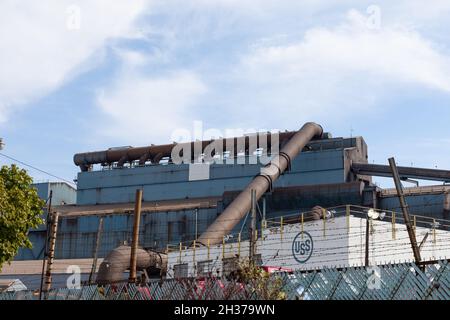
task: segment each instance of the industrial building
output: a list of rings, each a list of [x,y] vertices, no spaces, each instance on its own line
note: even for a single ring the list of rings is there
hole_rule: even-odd
[[[226,210],[230,211],[242,191],[257,177],[264,178],[262,158],[267,157],[273,162],[276,153],[271,153],[271,134],[263,147],[261,138],[256,134],[232,139],[232,150],[223,141],[223,152],[214,154],[214,162],[173,164],[171,153],[177,144],[131,148],[113,148],[104,151],[75,154],[74,163],[81,168],[77,178],[76,203],[73,198],[74,191],[63,186],[62,193],[53,192],[55,198],[53,210],[60,213],[54,259],[92,259],[95,255],[103,259],[115,248],[131,243],[135,194],[137,189],[143,190],[142,213],[139,234],[139,246],[155,252],[168,252],[180,246],[185,250],[196,241],[206,247],[205,240]],[[389,166],[369,164],[369,148],[362,137],[335,138],[314,124],[307,124],[299,131],[279,133],[280,158],[284,163],[286,170],[279,169],[276,179],[270,179],[267,190],[262,190],[257,197],[258,214],[256,229],[263,234],[265,221],[277,221],[281,218],[311,211],[316,205],[325,208],[354,206],[377,209],[388,212],[401,212],[396,189],[381,189],[372,183],[372,176],[390,177]],[[450,218],[450,186],[445,185],[450,181],[450,171],[402,167],[398,167],[402,180],[424,179],[437,181],[435,186],[405,188],[405,194],[411,215],[423,216],[437,220]],[[42,259],[46,236],[45,227],[30,231],[33,249],[20,249],[16,261]],[[228,224],[224,235],[240,235],[243,247],[249,238],[250,218],[245,210],[233,224]],[[295,139],[301,141],[299,150],[288,156],[283,150],[292,146]],[[201,144],[201,156],[209,146],[217,140],[192,142],[192,151],[197,143]],[[222,241],[236,244],[236,238],[226,237],[211,244],[222,246]],[[359,218],[351,216],[351,224],[358,224]],[[257,141],[256,148],[251,147],[251,140]],[[192,152],[190,159],[199,158]],[[42,190],[44,199],[49,195]],[[173,253],[169,260],[180,254]],[[431,226],[421,225],[425,230]],[[100,219],[103,226],[99,230]]]

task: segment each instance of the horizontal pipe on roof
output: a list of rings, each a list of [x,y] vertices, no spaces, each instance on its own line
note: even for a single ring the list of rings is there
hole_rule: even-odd
[[[120,166],[127,162],[139,160],[142,165],[149,160],[153,163],[158,163],[160,159],[171,156],[173,150],[176,146],[181,145],[191,144],[191,159],[194,159],[195,144],[201,144],[202,153],[208,145],[222,141],[223,145],[223,151],[230,151],[228,148],[233,140],[233,156],[236,156],[242,150],[237,150],[237,146],[242,142],[237,140],[241,138],[247,154],[251,143],[251,135],[247,135],[243,137],[228,138],[184,143],[176,144],[178,143],[133,148],[132,147],[91,152],[75,154],[73,158],[75,165],[79,166],[82,171],[87,171],[93,164],[109,164],[117,162]],[[271,134],[267,134],[267,141],[260,141],[261,134],[257,134],[257,148],[263,146],[270,149],[272,143]],[[284,132],[279,134],[279,142],[281,146],[291,138],[296,132],[292,131],[290,132]]]
[[[402,179],[409,178],[414,179],[450,182],[450,170],[427,169],[423,168],[407,167],[398,167],[399,174]],[[352,170],[355,174],[364,175],[384,177],[392,177],[392,173],[389,166],[385,165],[372,164],[360,163],[352,163]]]

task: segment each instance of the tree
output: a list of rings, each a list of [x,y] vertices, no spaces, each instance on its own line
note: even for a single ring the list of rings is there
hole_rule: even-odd
[[[18,252],[19,248],[24,247],[31,248],[32,244],[28,238],[28,233],[31,228],[35,228],[43,223],[41,216],[43,212],[42,209],[46,203],[38,197],[37,190],[32,187],[32,179],[25,170],[18,168],[15,164],[10,167],[6,166],[2,166],[0,170],[0,271],[2,265],[6,262],[10,262]]]
[[[283,280],[280,276],[276,275],[272,275],[264,270],[258,266],[252,261],[248,259],[244,259],[239,261],[238,265],[237,276],[238,280],[242,282],[247,284],[248,288],[255,293],[258,299],[267,300],[286,300],[286,294],[283,290]]]

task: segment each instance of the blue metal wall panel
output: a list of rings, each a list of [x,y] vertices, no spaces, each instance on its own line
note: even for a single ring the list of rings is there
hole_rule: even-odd
[[[435,195],[431,194],[423,195],[411,196],[407,196],[406,199],[409,208],[410,214],[415,215],[419,215],[426,216],[443,219],[448,219],[444,215],[444,206],[445,194],[439,194]],[[401,208],[397,197],[388,197],[384,198],[381,198],[379,202],[379,206],[381,209],[390,210],[398,212],[401,212]]]
[[[42,183],[36,183],[31,186],[37,189],[38,195],[40,198],[46,201],[50,194],[50,190],[54,191],[53,192],[52,199],[52,205],[72,204],[76,204],[76,189],[63,182],[46,182]]]
[[[133,202],[136,188],[144,188],[144,201],[166,200],[199,197],[221,196],[224,192],[243,189],[260,170],[261,165],[236,165],[215,164],[210,167],[210,179],[201,181],[188,181],[189,165],[161,165],[90,172],[80,172],[78,178],[77,205]],[[293,161],[291,171],[285,174],[275,183],[275,187],[288,186],[308,185],[324,183],[336,183],[345,182],[343,150],[327,150],[318,152],[307,152],[303,153]]]

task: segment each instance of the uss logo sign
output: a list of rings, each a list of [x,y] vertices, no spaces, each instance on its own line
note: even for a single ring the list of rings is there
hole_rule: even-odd
[[[310,234],[306,232],[300,232],[294,239],[292,245],[292,252],[294,257],[296,261],[302,264],[307,262],[310,258],[312,254],[313,250],[313,240]]]

